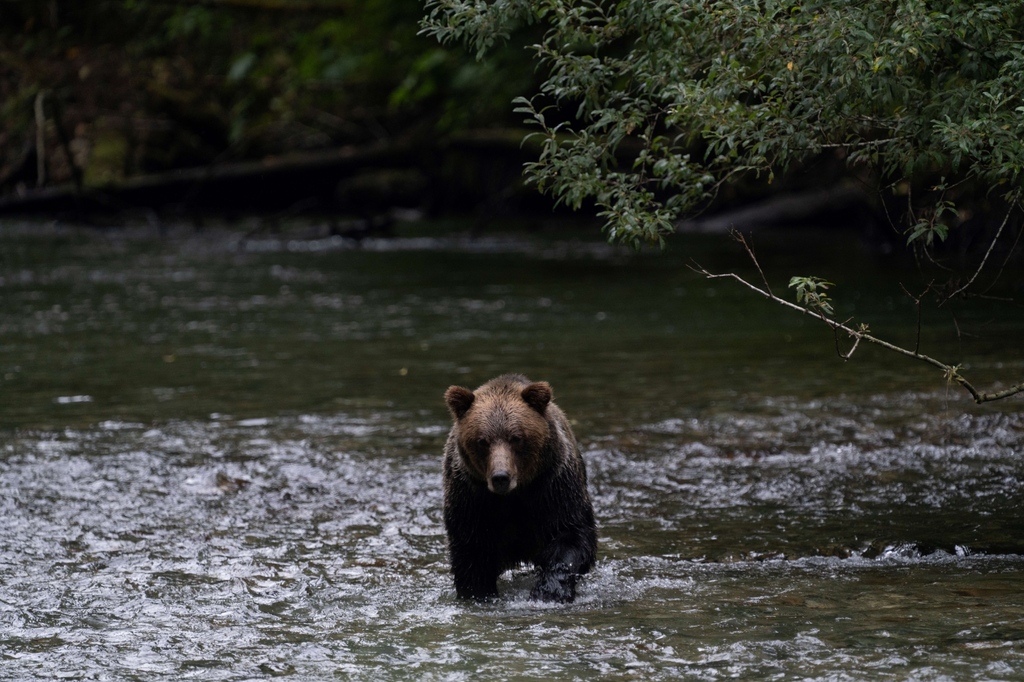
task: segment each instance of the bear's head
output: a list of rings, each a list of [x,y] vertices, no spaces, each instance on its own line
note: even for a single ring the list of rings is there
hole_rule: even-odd
[[[468,474],[486,485],[491,492],[503,495],[528,484],[545,468],[544,451],[551,433],[545,414],[552,397],[552,390],[548,382],[532,382],[518,375],[507,375],[493,380],[473,391],[459,386],[450,386],[445,393],[445,401],[456,423],[459,454]]]

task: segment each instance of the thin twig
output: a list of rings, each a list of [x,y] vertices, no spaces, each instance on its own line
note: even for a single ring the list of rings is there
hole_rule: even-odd
[[[1013,211],[1016,207],[1020,194],[1020,190],[1016,190],[1013,194],[1010,205],[1004,218],[990,244],[982,260],[977,269],[967,283],[949,295],[940,305],[958,295],[970,287],[981,272],[993,250],[996,243],[999,239]]]
[[[956,331],[957,340],[958,346],[958,351],[962,356],[963,350],[963,333],[960,328],[955,312],[951,312],[951,319],[953,324]]]
[[[844,354],[841,350],[838,329],[838,328],[832,325],[836,347],[837,355],[845,361],[850,360],[860,341],[860,338],[855,338],[854,343],[848,352]],[[843,324],[850,322],[852,318],[848,318]],[[828,322],[827,318],[821,317],[827,323]],[[819,311],[819,318],[822,315]]]
[[[908,184],[907,191],[907,209],[908,221],[910,225],[914,225],[917,221],[914,213],[912,196],[913,192],[913,186]]]
[[[773,294],[766,277],[755,255],[753,250],[748,243],[744,235],[734,228],[731,232],[734,239],[740,243],[744,248],[756,267],[760,275],[766,289],[769,294]]]
[[[888,203],[880,187],[878,190],[879,198],[879,202],[885,214],[886,219],[894,233],[900,236],[901,232],[897,226],[889,212]],[[890,185],[890,190],[894,185]]]
[[[879,146],[899,141],[902,138],[894,137],[853,143],[823,143],[817,147],[821,149],[840,148],[857,148],[864,147]],[[805,150],[812,150],[816,147],[806,147]]]
[[[34,112],[36,127],[36,147],[37,163],[36,186],[41,187],[45,185],[46,181],[46,161],[45,138],[45,116],[44,103],[47,92],[41,89],[36,95],[34,103]]]
[[[853,345],[846,355],[842,358],[847,361],[853,354],[859,344],[861,337],[857,337],[855,340]]]
[[[1022,235],[1024,235],[1024,229],[1019,229],[1013,244],[1007,252],[1006,258],[1004,260],[992,282],[981,294],[984,294],[991,290],[1001,278],[1002,274],[1017,248]]]
[[[908,291],[901,281],[900,286],[906,295],[914,301],[917,309],[917,328],[915,348],[914,352],[918,353],[920,349],[922,324],[922,298],[926,295],[933,285],[933,280],[926,287],[920,296],[915,296]]]

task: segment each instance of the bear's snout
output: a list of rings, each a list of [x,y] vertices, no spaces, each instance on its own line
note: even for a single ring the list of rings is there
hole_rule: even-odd
[[[515,489],[517,483],[515,475],[514,462],[514,455],[508,444],[499,442],[493,445],[489,456],[487,482],[488,488],[491,492],[504,495]]]
[[[508,472],[502,471],[496,471],[491,475],[489,488],[495,493],[502,494],[509,492],[511,485],[512,477]]]

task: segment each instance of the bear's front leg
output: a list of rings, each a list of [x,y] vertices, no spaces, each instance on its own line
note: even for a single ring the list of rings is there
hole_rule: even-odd
[[[497,576],[463,575],[456,574],[454,580],[457,594],[459,598],[468,599],[482,600],[498,596],[497,585]]]
[[[593,552],[588,550],[587,545],[582,538],[563,538],[553,543],[537,560],[538,578],[531,592],[531,598],[547,601],[566,603],[572,602],[575,598],[575,590],[577,579],[580,575],[588,571],[593,561]]]
[[[557,568],[552,570],[544,569],[539,570],[538,579],[531,591],[531,598],[543,601],[565,603],[569,603],[575,600],[575,587],[577,574],[564,569]]]
[[[462,556],[453,552],[451,559],[455,586],[458,597],[466,599],[475,599],[479,600],[491,598],[498,596],[497,583],[500,571],[489,563],[482,563],[480,558],[469,555]]]

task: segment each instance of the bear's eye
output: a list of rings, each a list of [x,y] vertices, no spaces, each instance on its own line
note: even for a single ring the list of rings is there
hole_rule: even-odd
[[[522,442],[522,437],[517,434],[511,434],[508,439],[509,444],[514,447],[518,447]]]
[[[482,451],[486,451],[489,447],[487,439],[481,439],[476,440],[476,445],[478,450]]]

